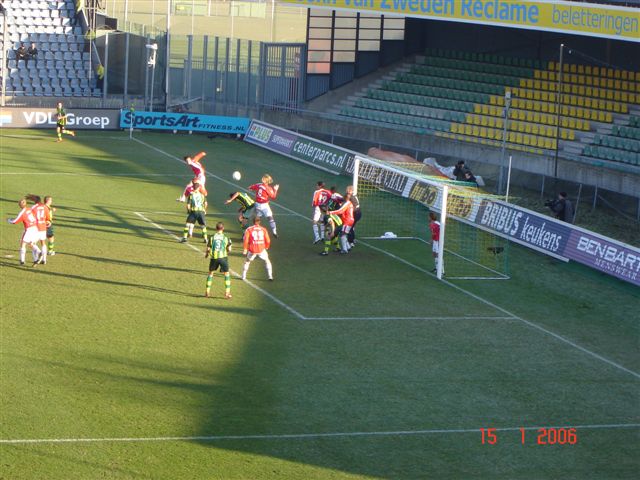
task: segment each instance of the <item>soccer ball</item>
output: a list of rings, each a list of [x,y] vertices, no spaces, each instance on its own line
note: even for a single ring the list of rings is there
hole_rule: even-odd
[[[242,177],[240,172],[238,171],[234,171],[232,175],[233,179],[237,181],[241,180]]]

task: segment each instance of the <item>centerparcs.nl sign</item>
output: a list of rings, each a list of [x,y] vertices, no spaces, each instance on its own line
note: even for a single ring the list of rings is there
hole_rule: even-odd
[[[578,2],[540,0],[536,1],[528,0],[280,0],[283,2],[311,8],[323,8],[351,10],[366,13],[376,12],[380,14],[405,16],[450,21],[548,31],[640,42],[639,26],[640,14],[638,8]]]
[[[270,124],[253,119],[245,136],[245,141],[305,163],[310,164],[318,168],[337,175],[345,172],[349,163],[353,163],[356,153],[303,135],[292,132]]]
[[[448,212],[453,218],[555,258],[566,261],[572,260],[636,285],[640,286],[640,249],[561,221],[544,214],[502,201],[481,197],[457,196],[454,189],[449,190]],[[365,157],[360,154],[253,119],[245,137],[245,141],[335,174],[353,175],[355,156]],[[413,200],[438,211],[441,204],[442,189],[431,184],[405,175],[400,171],[376,167],[377,161],[361,165],[360,176],[384,190],[399,196]],[[366,210],[366,202],[362,201],[362,208]]]
[[[132,123],[134,129],[190,131],[195,132],[241,134],[245,134],[249,123],[249,119],[241,117],[233,117],[183,113],[152,112],[138,111],[122,110],[120,121],[120,127],[125,129],[130,128]]]

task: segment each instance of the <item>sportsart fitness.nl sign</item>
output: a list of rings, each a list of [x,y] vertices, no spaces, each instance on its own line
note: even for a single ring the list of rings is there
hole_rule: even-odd
[[[566,261],[572,260],[636,285],[640,286],[640,249],[527,209],[500,201],[471,197],[459,197],[450,189],[448,205],[450,215],[454,218],[547,255]],[[361,163],[360,176],[384,190],[405,198],[409,198],[439,211],[442,189],[408,176],[398,171],[393,171],[377,166],[378,162],[363,155],[253,119],[244,140],[248,142],[335,174],[353,175],[355,155],[368,159],[366,164]]]
[[[36,108],[22,108],[4,107],[0,109],[0,127],[5,128],[35,128],[40,129],[55,128],[57,121],[55,108],[48,109]],[[120,110],[92,109],[66,109],[67,119],[67,128],[75,130],[115,130],[119,129],[119,122]]]
[[[125,129],[130,128],[133,123],[133,128],[137,129],[203,132],[208,133],[216,133],[245,134],[249,123],[249,119],[241,117],[234,117],[179,113],[155,112],[142,112],[126,110],[122,110],[122,114],[120,118],[120,127]]]
[[[337,147],[333,145],[268,124],[254,119],[251,123],[245,136],[245,141],[305,163],[311,164],[317,168],[336,174],[345,173],[348,164],[353,163],[356,153]]]

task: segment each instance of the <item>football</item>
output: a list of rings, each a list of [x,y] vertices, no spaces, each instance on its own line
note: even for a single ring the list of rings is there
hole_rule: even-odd
[[[238,171],[234,171],[232,175],[233,179],[237,181],[241,180],[242,176],[240,172]]]

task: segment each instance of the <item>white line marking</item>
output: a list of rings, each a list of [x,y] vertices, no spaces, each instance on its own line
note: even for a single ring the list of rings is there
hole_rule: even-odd
[[[90,173],[68,172],[0,172],[0,176],[10,175],[11,176],[55,176],[88,176],[111,177],[111,176],[118,177],[192,177],[192,175],[184,174],[170,174],[148,173]]]
[[[494,316],[458,316],[448,317],[444,316],[422,317],[383,316],[385,317],[305,317],[304,320],[321,320],[325,321],[330,320],[343,320],[352,321],[363,320],[367,321],[380,320],[407,320],[430,321],[449,321],[472,320],[518,320],[514,317]]]
[[[186,216],[186,211],[174,211],[170,212],[164,211],[145,211],[146,214],[172,215]],[[223,213],[217,212],[210,214],[212,216],[230,216],[237,217],[239,213],[235,212],[225,212]],[[284,213],[286,214],[280,214],[277,216],[292,216],[294,215]],[[176,202],[180,205],[184,205],[184,204]]]
[[[620,370],[630,374],[640,380],[640,374],[625,367],[583,347],[562,336],[551,331],[543,327],[516,315],[473,293],[444,279],[440,280],[447,285],[503,313],[520,321],[526,325],[550,336],[560,341],[577,349],[586,354]],[[385,251],[366,242],[358,242],[361,244],[380,252],[428,275],[434,277],[436,277],[426,270],[389,252]],[[148,147],[178,162],[183,163],[180,159],[160,149],[135,138],[135,141]],[[310,221],[311,219],[280,204],[273,202],[276,205],[294,215]],[[236,187],[237,185],[222,178],[208,173],[206,174]]]
[[[485,426],[477,428],[407,430],[389,431],[370,431],[311,433],[240,435],[181,436],[135,437],[89,438],[54,438],[32,439],[0,439],[0,444],[37,444],[52,443],[56,444],[65,443],[93,443],[116,442],[120,443],[133,442],[158,442],[181,441],[207,441],[212,442],[230,440],[270,440],[303,439],[346,437],[404,436],[411,436],[435,434],[480,434],[481,428],[488,428]],[[513,427],[496,427],[495,431],[518,431],[522,428],[528,431],[543,428],[549,429],[572,428],[578,430],[601,429],[631,429],[640,428],[640,424],[609,424],[587,425],[568,425],[548,426]]]
[[[302,321],[305,317],[296,310],[285,303],[270,293],[248,280],[244,280],[243,283],[245,283],[261,293],[270,299],[275,303],[282,307]],[[179,237],[159,224],[154,222],[146,217],[143,212],[132,212],[140,218],[166,234],[179,241],[181,237]],[[185,244],[199,254],[203,254],[202,250],[189,243]],[[237,278],[241,278],[241,275],[231,269],[230,270],[231,274]]]

